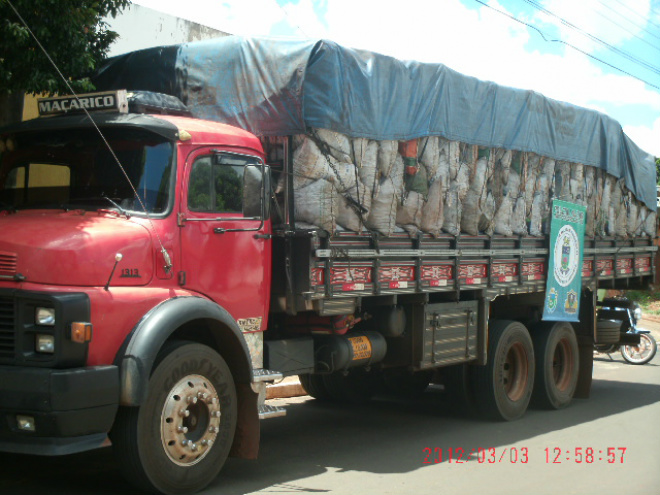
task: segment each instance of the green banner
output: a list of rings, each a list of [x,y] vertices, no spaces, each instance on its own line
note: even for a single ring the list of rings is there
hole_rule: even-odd
[[[586,214],[586,207],[564,201],[554,200],[552,206],[549,253],[546,293],[543,315],[543,320],[562,321],[579,321],[579,303],[581,295],[584,234]]]

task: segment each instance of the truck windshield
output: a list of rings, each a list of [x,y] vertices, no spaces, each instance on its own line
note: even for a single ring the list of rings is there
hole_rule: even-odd
[[[95,129],[68,129],[44,132],[22,133],[8,137],[3,135],[0,150],[0,209],[38,208],[115,209],[137,213],[144,212],[127,179]],[[154,214],[165,213],[169,206],[173,160],[173,144],[166,139],[150,132],[133,128],[103,129],[106,139],[128,175],[148,213]]]

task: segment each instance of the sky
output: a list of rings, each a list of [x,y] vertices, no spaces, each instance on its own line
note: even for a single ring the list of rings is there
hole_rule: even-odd
[[[132,0],[137,4],[196,22],[228,33],[249,36],[269,36],[329,39],[349,47],[370,50],[402,59],[444,64],[461,73],[507,86],[536,91],[546,96],[605,113],[619,121],[624,131],[639,147],[660,158],[660,0],[406,0],[402,2],[389,2],[374,0],[185,0]]]

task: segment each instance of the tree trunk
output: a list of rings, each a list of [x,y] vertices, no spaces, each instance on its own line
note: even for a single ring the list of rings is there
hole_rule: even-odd
[[[0,92],[0,127],[2,127],[13,123],[20,122],[22,118],[24,94],[21,92],[6,93],[8,92]]]

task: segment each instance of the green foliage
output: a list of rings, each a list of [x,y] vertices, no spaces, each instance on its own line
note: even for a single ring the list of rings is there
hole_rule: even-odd
[[[111,44],[119,36],[108,28],[108,24],[102,20],[109,15],[113,17],[130,4],[130,0],[10,0],[13,5],[76,91],[87,91],[95,89],[87,77],[104,58]],[[0,0],[0,93],[19,91],[30,93],[69,93],[64,83],[11,7],[8,0]]]
[[[654,314],[660,313],[660,291],[654,290],[645,291],[637,290],[625,291],[625,296],[630,300],[637,302],[645,313]]]
[[[656,158],[656,177],[657,185],[660,185],[660,157],[658,158]]]
[[[195,162],[190,177],[188,200],[189,207],[193,211],[242,213],[242,167],[225,165],[210,165],[210,157],[203,157]],[[215,204],[212,204],[212,188],[215,188]]]

